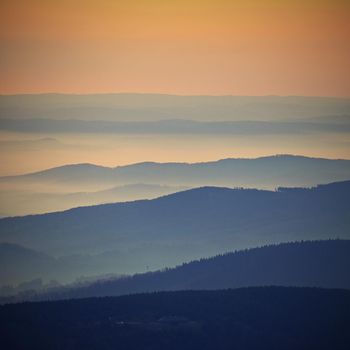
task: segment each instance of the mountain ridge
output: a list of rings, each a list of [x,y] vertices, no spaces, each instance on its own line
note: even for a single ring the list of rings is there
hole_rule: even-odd
[[[350,263],[350,240],[338,240],[329,240],[291,242],[268,245],[230,252],[185,263],[172,268],[166,268],[152,272],[140,273],[130,276],[93,282],[89,285],[81,287],[76,286],[59,289],[34,297],[34,300],[57,299],[66,299],[86,297],[114,296],[148,292],[191,290],[212,290],[260,286],[315,287],[346,289],[350,289],[350,277],[347,272],[347,267]]]
[[[144,270],[146,265],[153,269],[220,253],[224,251],[286,241],[338,238],[349,238],[350,217],[349,212],[350,180],[316,187],[310,189],[298,188],[276,191],[206,187],[184,191],[150,200],[142,200],[76,208],[61,212],[0,219],[0,242],[8,242],[22,245],[29,248],[41,250],[50,255],[59,256],[83,253],[88,254],[98,254],[114,248],[123,254],[123,260],[118,262],[119,273]]]
[[[22,174],[16,175],[1,176],[0,179],[6,179],[18,177],[23,177],[36,175],[40,175],[58,170],[70,169],[79,167],[106,170],[113,170],[126,169],[134,167],[139,167],[144,165],[151,166],[168,166],[166,165],[174,166],[178,165],[183,166],[198,166],[219,164],[224,162],[239,161],[244,161],[248,162],[253,161],[276,160],[284,160],[282,159],[291,160],[314,160],[328,162],[350,162],[350,159],[338,158],[328,158],[307,156],[303,155],[285,154],[275,154],[273,155],[268,155],[264,156],[247,158],[241,157],[236,158],[234,157],[224,158],[216,160],[197,162],[166,162],[146,161],[123,165],[111,166],[105,166],[92,163],[78,163],[66,164],[50,168]]]
[[[36,217],[66,213],[87,209],[107,207],[117,205],[128,205],[134,203],[138,203],[151,202],[159,200],[166,200],[169,198],[173,199],[180,196],[187,196],[194,193],[227,192],[233,192],[242,191],[249,192],[273,194],[281,192],[290,192],[310,190],[309,191],[334,188],[344,189],[344,186],[350,189],[350,180],[345,180],[343,181],[339,181],[307,187],[278,187],[274,190],[270,190],[255,188],[229,187],[208,185],[191,188],[177,191],[173,193],[162,195],[158,197],[150,199],[139,199],[127,201],[96,204],[76,207],[58,211],[45,213],[24,215],[10,217],[0,218],[0,221],[10,219],[30,217]],[[132,184],[135,185],[148,185],[152,186],[152,184]],[[108,190],[113,190],[121,187],[115,187]],[[123,187],[127,188],[130,186],[125,184]],[[77,192],[78,195],[84,192]],[[96,191],[96,193],[102,192],[104,191]]]

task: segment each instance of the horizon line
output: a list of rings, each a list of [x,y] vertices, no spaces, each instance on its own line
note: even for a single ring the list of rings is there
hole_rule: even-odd
[[[244,94],[246,95],[234,94],[186,94],[176,93],[154,92],[127,92],[123,91],[117,92],[63,92],[50,91],[52,92],[29,92],[7,93],[0,93],[0,97],[27,96],[47,96],[51,95],[64,96],[87,96],[120,95],[135,95],[162,96],[185,97],[250,97],[270,97],[291,98],[295,97],[304,98],[317,98],[340,99],[350,99],[350,95],[343,96],[335,95],[309,95],[287,94],[286,95],[280,94],[263,94],[253,95]]]

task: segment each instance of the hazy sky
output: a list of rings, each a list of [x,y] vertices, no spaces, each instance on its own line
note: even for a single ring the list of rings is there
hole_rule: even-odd
[[[350,96],[350,20],[349,1],[296,0],[292,1],[232,0],[174,0],[170,1],[158,0],[5,0],[0,2],[0,41],[1,45],[0,66],[0,93],[55,92],[152,92],[186,94],[297,95]]]
[[[308,95],[350,97],[350,1],[294,0],[197,0],[0,0],[0,94],[56,92],[65,93],[141,92],[150,93],[225,95]],[[350,158],[349,132],[322,131],[303,133],[249,133],[190,135],[180,134],[113,135],[58,133],[32,130],[33,134],[2,128],[0,134],[0,175],[17,174],[69,163],[89,162],[111,166],[148,160],[161,161],[202,161],[230,157],[251,157],[280,153],[290,153],[335,158]],[[148,101],[141,113],[151,114],[153,119],[198,117],[204,120],[235,120],[254,119],[249,110],[261,110],[257,101],[244,102],[226,108],[226,99],[216,102],[206,98],[200,103],[188,98],[181,109],[170,101],[175,97],[164,96],[165,104],[153,105],[158,96],[106,96],[117,106],[109,112],[115,118],[117,112],[127,120],[134,115],[144,98]],[[42,100],[31,97],[22,105],[16,97],[7,103],[3,98],[0,118],[23,118],[27,112],[31,118],[47,118],[50,113],[57,119],[75,118],[76,107],[86,107],[82,114],[97,120],[105,119],[101,107],[108,107],[104,102],[93,104],[98,97],[91,96],[88,105],[81,102],[82,97],[61,109],[53,100],[74,97],[44,96]],[[289,100],[271,102],[268,98],[263,103],[266,109],[265,119],[279,120],[283,114],[293,118],[310,117],[345,118],[348,113],[348,101],[324,100],[314,114],[313,104]],[[24,107],[33,99],[33,114]],[[249,108],[246,114],[241,114],[242,109]]]
[[[91,163],[108,166],[114,166],[146,161],[171,162],[194,162],[214,160],[232,157],[255,157],[271,155],[278,153],[301,154],[318,157],[339,158],[350,159],[350,149],[349,134],[315,134],[248,135],[115,135],[101,135],[93,134],[89,135],[59,134],[55,135],[21,134],[4,133],[0,131],[0,176],[26,173],[72,163]]]

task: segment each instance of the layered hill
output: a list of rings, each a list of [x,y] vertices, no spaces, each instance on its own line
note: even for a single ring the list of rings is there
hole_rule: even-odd
[[[339,238],[350,239],[350,204],[348,199],[350,195],[350,181],[318,186],[314,188],[281,188],[277,191],[267,191],[248,189],[235,189],[208,187],[184,191],[155,199],[78,208],[62,212],[40,215],[0,219],[0,243],[11,243],[42,252],[57,258],[75,257],[75,263],[89,268],[81,270],[84,274],[125,273],[133,273],[173,266],[184,262],[238,249],[288,241]],[[69,269],[70,278],[75,277],[71,273],[74,269]],[[88,263],[93,255],[95,263]]]
[[[0,178],[0,183],[21,183],[21,182],[58,185],[69,187],[69,185],[80,186],[90,184],[90,189],[98,185],[105,188],[109,185],[119,185],[143,183],[189,186],[194,187],[212,185],[218,186],[268,188],[273,189],[279,186],[313,186],[321,183],[348,180],[350,176],[350,160],[337,160],[288,155],[277,155],[252,159],[230,158],[211,162],[193,163],[163,163],[147,162],[112,168],[99,166],[91,164],[73,164],[25,175],[4,177]]]
[[[77,208],[62,212],[21,217],[5,218],[0,220],[0,241],[15,243],[34,248],[39,247],[43,250],[61,252],[75,250],[75,244],[85,252],[126,244],[136,239],[140,242],[154,242],[158,239],[163,242],[182,241],[187,244],[205,242],[208,238],[214,243],[216,238],[220,241],[233,239],[239,246],[239,240],[246,238],[254,244],[254,240],[263,241],[269,238],[290,239],[320,238],[347,237],[349,233],[349,207],[350,181],[346,181],[309,188],[281,188],[277,191],[267,191],[251,189],[234,189],[211,187],[206,187],[180,192],[155,199]]]
[[[209,162],[197,163],[164,163],[146,162],[112,168],[99,166],[91,164],[72,164],[20,176],[0,177],[0,211],[3,216],[23,215],[44,213],[73,208],[79,206],[143,199],[150,199],[179,191],[183,189],[204,186],[223,186],[233,188],[241,187],[273,190],[278,187],[303,187],[314,186],[320,183],[348,180],[350,176],[350,160],[336,160],[285,155],[250,159],[244,159],[232,158]]]
[[[324,241],[308,241],[273,245],[234,252],[221,255],[184,264],[174,268],[125,277],[102,280],[82,286],[69,286],[62,288],[53,289],[47,292],[32,295],[32,300],[65,299],[102,296],[114,296],[138,293],[161,291],[194,290],[209,290],[258,286],[287,286],[310,287],[337,288],[350,289],[350,277],[348,273],[348,266],[350,266],[350,240],[328,240]]]

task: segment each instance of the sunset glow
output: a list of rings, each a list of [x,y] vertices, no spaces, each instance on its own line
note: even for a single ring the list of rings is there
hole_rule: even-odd
[[[68,1],[1,1],[1,29],[0,94],[55,92],[84,93],[123,92],[149,92],[182,94],[287,95],[306,95],[349,96],[350,86],[350,74],[347,68],[350,58],[350,26],[349,3],[345,1],[205,1],[149,1],[145,0],[117,1],[106,0]]]

